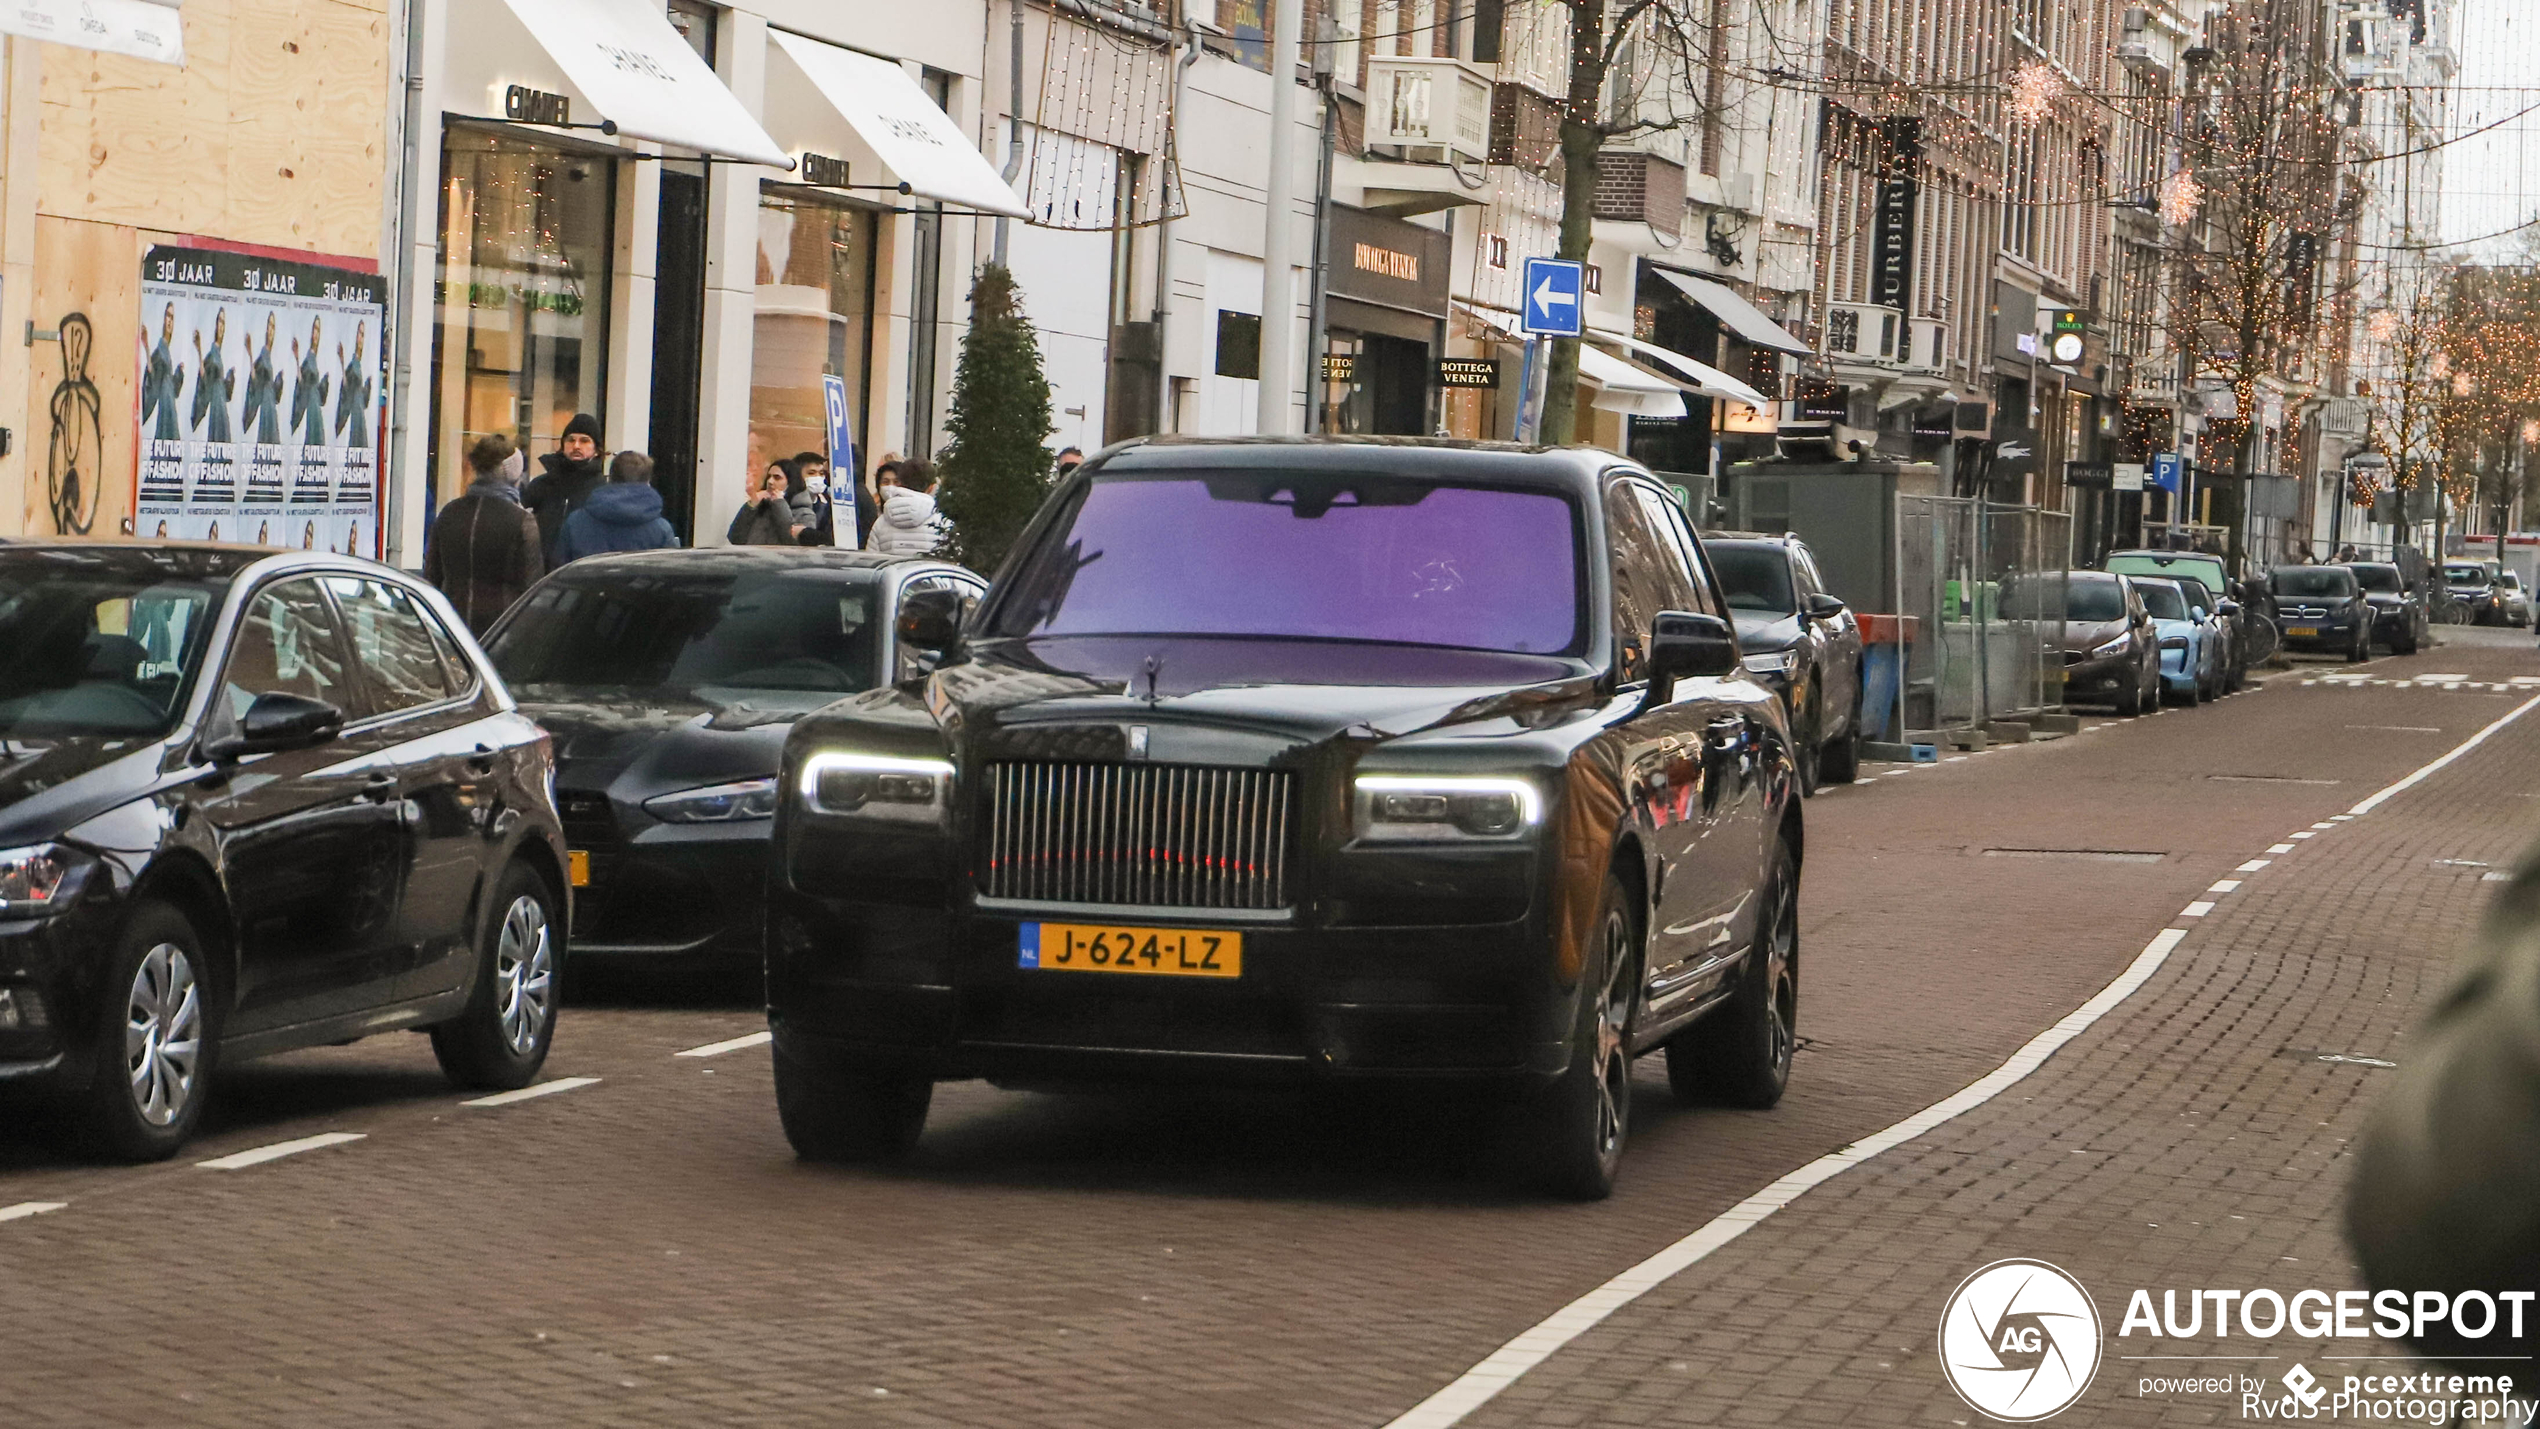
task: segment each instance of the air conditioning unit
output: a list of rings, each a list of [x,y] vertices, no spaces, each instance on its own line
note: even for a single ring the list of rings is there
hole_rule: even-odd
[[[2116,52],[2120,61],[2131,68],[2159,68],[2160,64],[2154,46],[2150,11],[2142,6],[2125,10]]]
[[[1386,56],[1369,58],[1364,142],[1371,147],[1400,147],[1403,158],[1415,162],[1448,162],[1451,155],[1477,162],[1488,162],[1491,149],[1492,78],[1487,69],[1452,58]]]
[[[1827,358],[1837,361],[1888,364],[1895,360],[1903,332],[1903,316],[1896,308],[1865,304],[1830,304],[1826,313]]]
[[[1901,357],[1901,365],[1908,371],[1935,375],[1944,370],[1948,363],[1950,351],[1949,325],[1945,320],[1917,318],[1910,321],[1907,328],[1907,346]]]

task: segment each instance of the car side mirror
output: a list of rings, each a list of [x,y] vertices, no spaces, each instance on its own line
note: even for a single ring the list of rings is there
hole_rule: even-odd
[[[935,589],[908,593],[902,597],[896,628],[899,640],[904,646],[936,654],[949,652],[959,639],[963,612],[963,597],[958,591]]]
[[[2236,617],[2241,611],[2242,607],[2237,601],[2226,599],[2218,603],[2218,612],[2225,617]]]
[[[232,731],[206,741],[201,752],[218,763],[251,755],[309,747],[335,739],[345,721],[344,711],[329,702],[286,692],[269,692],[258,696]]]
[[[1807,597],[1805,613],[1809,618],[1817,620],[1832,620],[1838,618],[1847,607],[1844,601],[1829,594],[1820,592]]]
[[[1726,620],[1707,614],[1680,612],[1659,612],[1653,620],[1647,653],[1648,669],[1654,687],[1661,682],[1684,677],[1713,677],[1727,675],[1739,667],[1739,656],[1732,627]]]
[[[2201,606],[2190,606],[2192,620],[2200,622],[2207,618],[2208,612]]]

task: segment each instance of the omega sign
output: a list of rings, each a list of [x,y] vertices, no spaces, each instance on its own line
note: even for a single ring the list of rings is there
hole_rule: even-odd
[[[1416,283],[1420,278],[1419,255],[1397,251],[1366,242],[1353,243],[1353,267],[1358,270]]]

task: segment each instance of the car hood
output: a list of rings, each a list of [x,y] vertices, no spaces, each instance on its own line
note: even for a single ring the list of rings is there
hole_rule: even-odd
[[[1143,757],[1174,763],[1253,763],[1286,749],[1341,739],[1380,741],[1439,729],[1482,734],[1546,727],[1598,705],[1597,676],[1581,662],[1564,658],[1311,641],[1120,637],[1046,637],[981,642],[961,661],[915,683],[849,698],[797,726],[809,738],[850,720],[861,736],[887,738],[893,753],[940,752],[947,735],[975,757],[1109,761],[1131,755],[1133,740],[1148,740]]]
[[[1767,612],[1745,612],[1732,610],[1732,617],[1740,650],[1745,653],[1782,650],[1796,644],[1801,636],[1800,620],[1796,614],[1774,614]]]
[[[0,848],[47,840],[110,808],[146,794],[162,782],[162,740],[127,737],[64,736],[0,740]]]
[[[2128,627],[2124,620],[2098,622],[2067,621],[2063,628],[2062,649],[2084,653],[2124,633]]]
[[[2189,620],[2176,620],[2154,617],[2155,635],[2161,638],[2184,636],[2193,639],[2198,638],[2204,628],[2200,622]]]
[[[553,736],[559,787],[617,789],[628,797],[774,775],[779,769],[784,741],[795,720],[829,698],[821,695],[775,701],[647,698],[639,702],[613,703],[520,700],[519,709]]]

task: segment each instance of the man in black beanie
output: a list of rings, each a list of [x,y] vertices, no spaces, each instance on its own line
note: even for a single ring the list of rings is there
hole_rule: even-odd
[[[599,449],[600,427],[594,416],[580,412],[566,426],[557,451],[539,456],[543,473],[530,481],[522,493],[522,502],[536,518],[547,569],[559,566],[558,545],[567,519],[604,482],[605,472]]]

